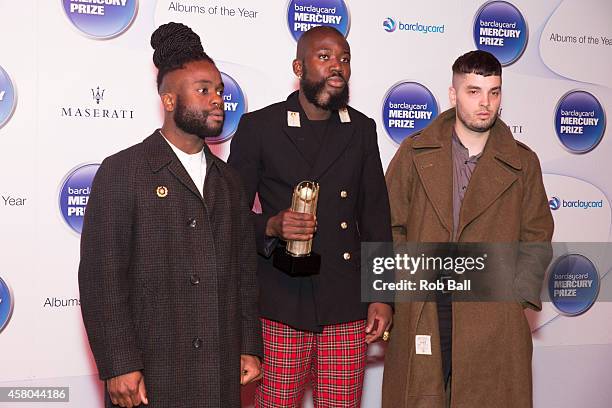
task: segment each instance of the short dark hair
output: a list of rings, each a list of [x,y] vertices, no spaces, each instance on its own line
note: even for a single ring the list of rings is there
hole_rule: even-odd
[[[453,74],[469,74],[471,73],[484,76],[501,76],[502,72],[502,66],[495,56],[488,52],[480,50],[475,50],[462,55],[455,61],[452,67]]]
[[[165,75],[170,72],[175,70],[184,68],[185,64],[196,61],[208,61],[214,64],[214,61],[205,53],[199,36],[192,29],[185,25],[180,23],[171,22],[160,26],[152,34],[150,42],[154,49],[153,62],[158,69],[157,82],[158,91]]]

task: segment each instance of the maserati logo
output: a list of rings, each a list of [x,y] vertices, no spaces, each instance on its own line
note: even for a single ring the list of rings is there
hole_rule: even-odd
[[[91,90],[93,98],[96,102],[96,104],[100,104],[100,101],[103,100],[104,96],[105,89],[100,90],[100,87],[98,86],[95,91],[93,88]]]

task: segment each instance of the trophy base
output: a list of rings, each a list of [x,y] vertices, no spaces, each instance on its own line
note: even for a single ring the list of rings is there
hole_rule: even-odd
[[[319,273],[321,259],[320,255],[313,252],[305,256],[294,256],[288,253],[285,247],[279,246],[274,250],[273,257],[273,266],[281,270],[289,275],[294,277],[315,275]]]

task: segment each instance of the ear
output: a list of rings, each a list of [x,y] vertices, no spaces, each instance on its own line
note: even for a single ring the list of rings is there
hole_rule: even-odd
[[[160,95],[160,96],[163,107],[166,112],[173,112],[175,108],[176,95],[170,92],[165,92],[161,94]]]
[[[449,101],[452,107],[456,107],[456,89],[452,86],[450,86],[449,89],[448,93],[449,95]]]
[[[303,68],[302,61],[298,60],[299,59],[294,59],[292,65],[294,74],[299,78],[301,79],[303,74]]]

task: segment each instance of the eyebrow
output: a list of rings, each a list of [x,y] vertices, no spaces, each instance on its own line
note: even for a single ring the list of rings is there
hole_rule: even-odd
[[[482,87],[477,86],[473,85],[469,85],[468,84],[467,89],[474,90],[482,90]],[[491,88],[490,91],[497,90],[501,90],[501,86],[498,86]]]
[[[329,52],[333,51],[329,48],[320,48],[315,50],[317,51],[315,52],[320,52],[325,51]],[[342,52],[350,55],[350,50],[348,49],[343,49]]]
[[[199,80],[195,80],[194,83],[197,84],[208,84],[213,85],[213,82],[210,80],[201,79]],[[224,88],[224,84],[222,81],[220,84],[220,87]]]

